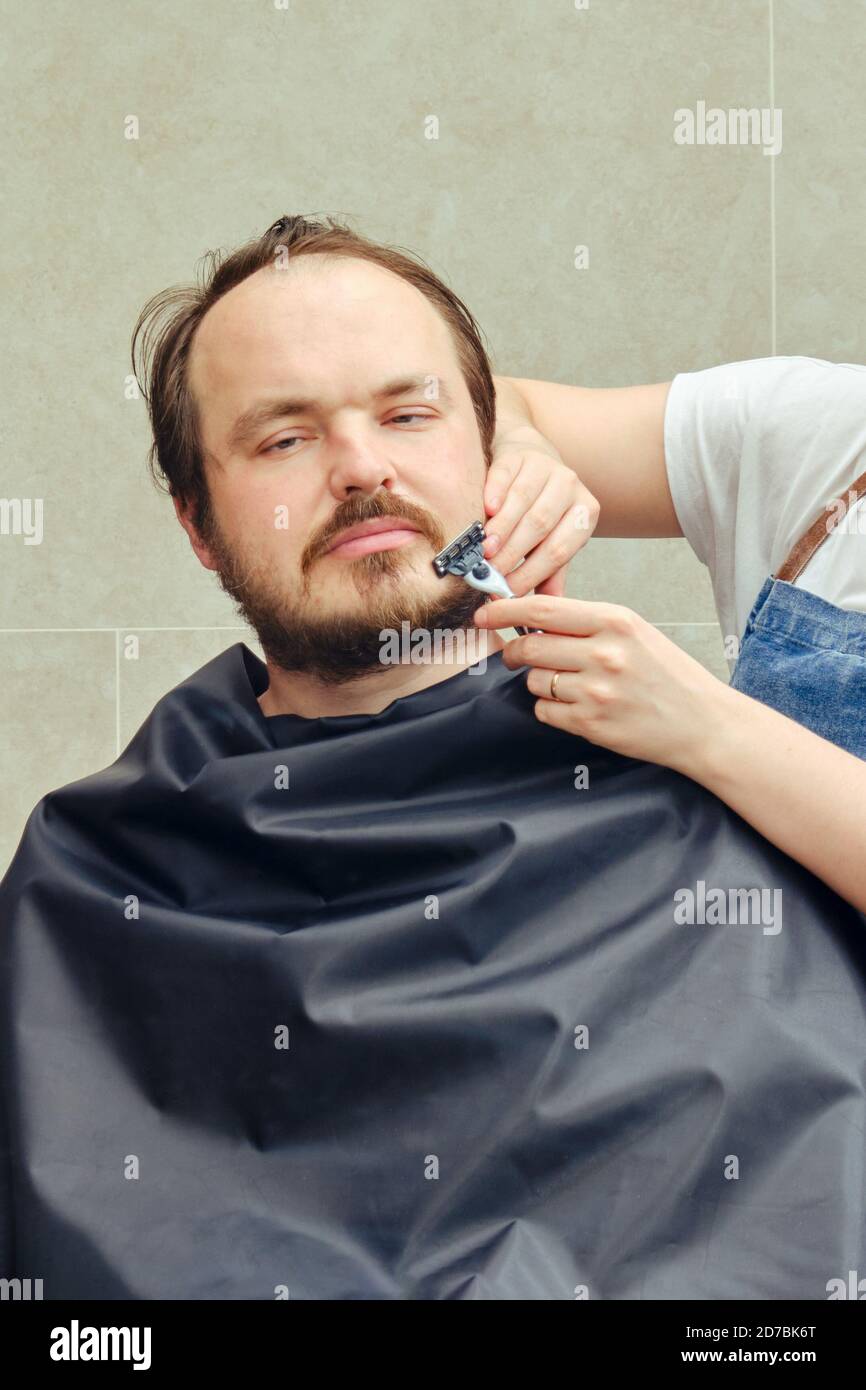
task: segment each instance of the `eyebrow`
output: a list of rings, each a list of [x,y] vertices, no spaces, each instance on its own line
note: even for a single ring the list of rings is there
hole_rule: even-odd
[[[262,427],[279,418],[321,410],[324,404],[315,397],[276,396],[265,398],[239,415],[232,426],[227,442],[229,451],[233,452],[244,446]],[[403,377],[387,382],[370,396],[375,401],[390,399],[425,389],[434,374]],[[454,398],[443,378],[438,378],[438,400],[449,406],[454,406]]]

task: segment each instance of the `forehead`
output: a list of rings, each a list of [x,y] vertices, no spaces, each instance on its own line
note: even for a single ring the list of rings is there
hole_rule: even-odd
[[[189,383],[197,400],[208,407],[204,419],[243,408],[254,394],[296,387],[336,401],[348,392],[412,370],[453,376],[457,365],[456,349],[444,319],[420,291],[400,277],[378,265],[356,259],[309,256],[296,258],[284,271],[269,266],[248,277],[219,300],[203,318],[194,335],[189,362]]]

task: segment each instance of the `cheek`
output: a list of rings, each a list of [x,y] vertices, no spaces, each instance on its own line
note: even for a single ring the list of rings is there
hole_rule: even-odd
[[[228,522],[233,531],[248,543],[253,540],[269,553],[284,552],[288,549],[300,552],[305,542],[309,523],[306,506],[285,483],[277,478],[262,477],[254,482],[248,479],[241,485],[228,490],[222,502]]]
[[[464,460],[448,479],[442,493],[442,514],[451,517],[463,528],[470,520],[483,522],[487,519],[483,503],[483,475],[480,470],[468,469]]]
[[[477,519],[483,519],[483,490],[487,471],[477,436],[473,441],[451,440],[447,448],[437,454],[435,471],[431,480],[426,481],[425,490],[442,514],[464,517],[470,512],[477,513]]]

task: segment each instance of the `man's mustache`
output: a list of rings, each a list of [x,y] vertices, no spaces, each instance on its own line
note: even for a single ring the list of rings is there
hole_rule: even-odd
[[[333,539],[344,530],[369,520],[392,516],[409,522],[430,541],[437,552],[445,546],[447,539],[440,524],[431,514],[404,498],[391,494],[381,496],[377,493],[372,496],[350,498],[337,509],[323,532],[305,547],[301,562],[301,568],[304,573],[317,557],[327,551]]]

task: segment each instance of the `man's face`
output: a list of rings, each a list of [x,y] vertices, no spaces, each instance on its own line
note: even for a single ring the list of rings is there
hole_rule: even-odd
[[[336,685],[380,668],[381,629],[400,630],[401,621],[428,630],[464,627],[485,597],[456,576],[437,577],[432,557],[472,521],[483,520],[483,484],[487,465],[472,404],[447,326],[424,296],[400,278],[370,262],[313,256],[257,272],[224,296],[206,315],[193,338],[189,383],[198,407],[215,525],[198,538],[177,506],[202,563],[217,572],[274,663]],[[341,532],[359,523],[393,514],[393,529],[362,541],[338,543]]]

